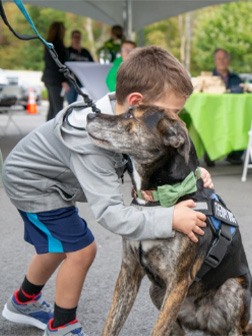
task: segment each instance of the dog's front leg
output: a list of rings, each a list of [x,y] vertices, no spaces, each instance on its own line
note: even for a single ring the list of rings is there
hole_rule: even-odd
[[[164,298],[162,306],[156,323],[152,332],[151,336],[166,336],[170,335],[173,329],[173,326],[175,322],[182,303],[187,294],[189,286],[191,282],[189,279],[182,279],[177,282],[177,278],[171,283],[169,284],[168,289]]]
[[[144,275],[139,264],[135,258],[132,258],[126,262],[124,259],[122,262],[121,269],[115,287],[112,305],[102,334],[104,336],[116,336],[118,335],[126,320],[134,302],[140,286],[141,281]]]

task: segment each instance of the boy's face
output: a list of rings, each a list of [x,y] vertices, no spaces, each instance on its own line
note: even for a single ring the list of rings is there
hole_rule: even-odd
[[[185,104],[187,99],[185,96],[179,95],[173,92],[169,92],[163,97],[158,100],[153,102],[152,104],[166,109],[174,113],[178,114],[183,108]]]
[[[170,112],[172,112],[178,114],[183,108],[186,102],[187,98],[187,97],[180,95],[177,94],[171,91],[165,95],[161,98],[155,101],[151,101],[151,102],[145,99],[144,98],[140,93],[133,93],[128,96],[126,101],[125,104],[121,105],[116,104],[116,109],[115,113],[118,114],[124,113],[129,107],[129,106],[140,105],[142,104],[147,105],[155,105],[166,109]]]

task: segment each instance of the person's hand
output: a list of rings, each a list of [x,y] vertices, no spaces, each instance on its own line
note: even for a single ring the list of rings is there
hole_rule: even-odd
[[[154,202],[153,194],[152,192],[154,191],[150,190],[141,190],[142,197],[145,201],[150,202]]]
[[[70,91],[70,87],[68,83],[66,82],[62,82],[62,88],[63,88],[65,93],[69,92]]]
[[[203,183],[205,188],[209,188],[213,189],[214,187],[214,185],[210,174],[205,168],[201,167],[200,166],[201,173],[201,177],[203,181]]]
[[[196,205],[193,200],[188,200],[177,203],[174,207],[173,220],[172,228],[176,231],[182,232],[188,236],[193,242],[197,243],[198,239],[196,235],[204,235],[204,231],[200,228],[206,227],[206,217],[203,213],[192,210]]]
[[[142,199],[146,201],[147,202],[154,202],[153,194],[153,190],[141,190],[141,195]],[[137,193],[135,189],[133,188],[132,187],[132,192],[131,194],[133,198],[137,198]]]

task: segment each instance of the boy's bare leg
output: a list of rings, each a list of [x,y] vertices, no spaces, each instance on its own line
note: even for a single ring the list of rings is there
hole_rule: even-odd
[[[33,284],[38,285],[44,285],[48,280],[60,264],[65,258],[66,257],[65,253],[45,253],[47,254],[43,254],[35,255],[32,259],[28,268],[28,270],[26,276],[29,281]]]
[[[96,244],[94,241],[92,244],[78,251],[66,253],[51,253],[35,255],[32,259],[28,269],[26,277],[32,283],[36,285],[44,285],[61,263],[57,276],[56,281],[55,301],[57,305],[63,308],[71,308],[77,306],[86,275],[96,255]]]
[[[72,308],[78,305],[79,300],[83,286],[84,281],[88,271],[95,257],[96,253],[96,243],[94,242],[87,247],[77,251],[69,253],[66,253],[66,257],[64,261],[61,265],[58,272],[56,280],[55,302],[59,307],[66,308]]]

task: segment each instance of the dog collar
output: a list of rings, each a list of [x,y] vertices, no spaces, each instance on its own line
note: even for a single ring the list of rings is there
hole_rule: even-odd
[[[189,174],[182,182],[171,185],[168,184],[161,186],[158,187],[157,190],[152,191],[153,198],[155,202],[159,201],[161,206],[166,207],[170,207],[174,205],[178,200],[182,196],[196,192],[197,188],[196,183],[198,178],[200,178],[201,174],[200,168],[199,167],[193,172],[189,173]],[[138,191],[137,194],[138,198],[142,199],[141,191]]]

